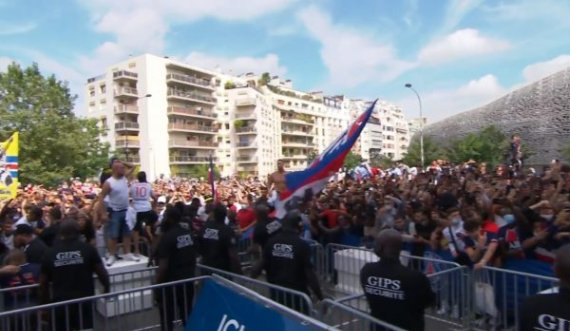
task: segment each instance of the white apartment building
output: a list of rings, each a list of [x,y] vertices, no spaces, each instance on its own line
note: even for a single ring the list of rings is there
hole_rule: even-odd
[[[139,165],[153,179],[159,176],[185,176],[193,172],[195,167],[206,167],[211,155],[222,176],[249,175],[264,177],[276,170],[277,160],[282,159],[288,171],[305,169],[311,159],[324,150],[370,102],[358,100],[352,101],[341,96],[327,97],[320,92],[308,93],[293,89],[292,81],[273,77],[265,84],[259,84],[260,77],[253,74],[247,74],[238,77],[202,69],[168,58],[145,54],[109,67],[103,75],[89,79],[86,85],[86,97],[89,117],[97,119],[106,132],[102,139],[109,143],[115,154]],[[377,109],[366,127],[356,148],[365,159],[370,159],[370,153],[381,153],[396,159],[404,153],[408,142],[408,125],[400,109],[384,101]]]
[[[417,117],[419,118],[413,118],[409,120],[408,125],[409,125],[410,137],[413,137],[414,134],[420,132],[422,127],[424,128],[428,125],[427,118],[425,117],[421,118]]]

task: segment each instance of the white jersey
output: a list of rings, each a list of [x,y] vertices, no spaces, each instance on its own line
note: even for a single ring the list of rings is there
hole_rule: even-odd
[[[111,189],[109,193],[108,207],[115,211],[126,211],[129,206],[129,199],[128,182],[125,176],[119,179],[115,179],[114,177],[109,177],[106,182],[109,183]]]
[[[130,188],[130,195],[133,200],[133,206],[136,212],[146,212],[151,210],[152,208],[150,201],[152,194],[152,186],[148,183],[142,183],[138,182],[132,184]]]

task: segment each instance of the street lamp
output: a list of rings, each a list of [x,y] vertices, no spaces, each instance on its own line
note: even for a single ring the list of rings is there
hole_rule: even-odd
[[[423,133],[423,119],[422,104],[420,96],[418,92],[414,89],[410,83],[406,83],[404,87],[408,88],[414,92],[417,97],[419,105],[420,119],[420,138],[421,162],[422,172],[423,170],[425,165],[424,160],[424,154]]]

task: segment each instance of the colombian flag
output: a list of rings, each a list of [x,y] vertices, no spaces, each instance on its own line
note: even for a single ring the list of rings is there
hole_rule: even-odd
[[[17,131],[7,140],[3,142],[0,142],[0,200],[15,198],[17,194],[18,184],[18,166],[19,162],[18,158],[19,146],[19,136]]]

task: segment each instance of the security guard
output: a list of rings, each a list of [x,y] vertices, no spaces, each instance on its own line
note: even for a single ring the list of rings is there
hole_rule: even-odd
[[[302,219],[298,211],[292,211],[287,214],[282,222],[282,230],[271,238],[268,241],[263,250],[262,263],[255,266],[252,272],[252,277],[257,278],[261,273],[262,269],[265,269],[268,282],[274,284],[308,294],[307,284],[320,301],[324,298],[311,262],[310,249],[309,244],[300,238],[300,234],[303,227]],[[272,290],[271,295],[272,299],[291,308],[306,314],[308,313],[308,308],[299,297],[294,297],[276,290]]]
[[[40,270],[40,297],[41,303],[57,302],[91,296],[95,295],[93,273],[97,274],[99,280],[103,285],[105,294],[109,292],[110,288],[109,276],[97,251],[93,246],[79,240],[79,224],[74,220],[66,220],[61,223],[59,237],[54,243],[53,247],[47,250]],[[94,308],[92,302],[85,302],[73,305],[66,305],[55,309],[54,321],[56,330],[81,330],[93,328],[93,314]],[[50,288],[51,282],[51,298],[49,298]]]
[[[269,214],[269,207],[264,204],[258,204],[255,210],[257,222],[254,229],[253,238],[253,242],[257,245],[262,249],[264,248],[268,240],[274,235],[278,233],[281,229],[281,223],[277,220],[272,219],[268,216]]]
[[[206,266],[222,270],[242,274],[241,267],[238,255],[237,240],[235,232],[225,223],[227,215],[227,207],[219,203],[214,206],[213,215],[213,219],[208,220],[205,224],[198,239],[199,252],[202,256],[202,263]]]
[[[195,247],[188,224],[184,222],[179,209],[172,207],[168,207],[165,212],[163,223],[163,227],[164,231],[157,246],[156,257],[158,264],[158,268],[156,274],[156,283],[158,284],[171,282],[190,278],[195,275],[196,260],[196,254]],[[155,296],[158,302],[161,320],[162,330],[173,330],[173,322],[175,319],[175,312],[178,311],[179,317],[184,323],[192,308],[192,303],[194,295],[194,288],[193,284],[189,283],[158,289],[155,292]]]
[[[431,305],[435,300],[435,295],[431,288],[429,280],[424,274],[404,267],[399,260],[402,244],[402,238],[400,233],[392,229],[382,230],[376,239],[375,252],[380,258],[380,262],[368,263],[362,268],[360,276],[362,286],[371,310],[371,315],[375,318],[410,331],[424,331],[424,309]]]
[[[547,330],[558,331],[570,331],[570,244],[566,244],[557,251],[554,267],[555,272],[560,281],[559,293],[539,295],[528,297],[523,304],[519,313],[519,331]]]

